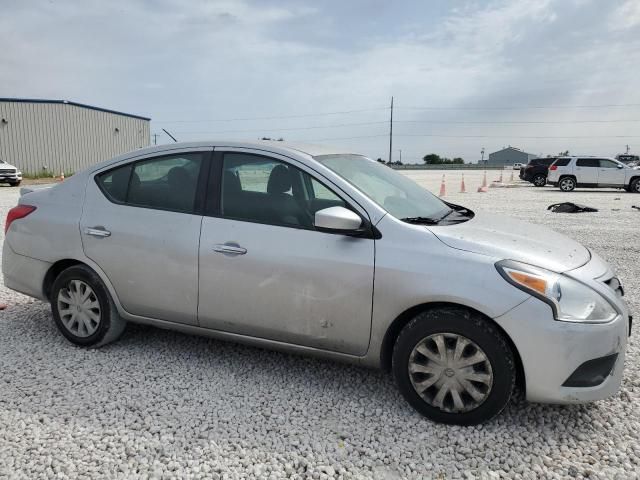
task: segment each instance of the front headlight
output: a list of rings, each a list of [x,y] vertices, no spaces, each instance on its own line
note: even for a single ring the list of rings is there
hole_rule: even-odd
[[[592,323],[605,323],[611,321],[617,316],[617,312],[609,302],[596,291],[572,278],[537,267],[509,260],[505,260],[496,263],[497,270],[508,282],[520,289],[535,296],[549,304],[553,308],[555,318],[562,321]]]

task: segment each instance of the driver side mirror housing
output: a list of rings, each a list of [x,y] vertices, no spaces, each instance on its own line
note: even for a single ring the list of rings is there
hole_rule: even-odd
[[[321,231],[332,233],[341,233],[349,235],[356,235],[363,232],[363,222],[361,217],[354,212],[343,207],[337,206],[318,210],[315,214],[314,223],[315,228]]]

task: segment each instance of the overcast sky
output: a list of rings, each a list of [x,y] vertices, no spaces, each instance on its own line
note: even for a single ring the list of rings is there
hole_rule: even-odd
[[[476,161],[483,146],[487,153],[511,144],[535,154],[551,154],[567,149],[576,154],[616,155],[628,145],[640,154],[640,0],[525,0],[497,1],[282,0],[161,1],[106,0],[0,0],[0,97],[65,99],[152,117],[152,132],[171,131],[178,139],[283,137],[288,140],[340,145],[375,157],[388,155],[388,107],[392,94],[395,98],[394,160],[402,148],[404,162],[414,162],[429,152]]]

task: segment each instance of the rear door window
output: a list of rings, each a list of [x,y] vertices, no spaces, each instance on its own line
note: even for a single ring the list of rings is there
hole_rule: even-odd
[[[136,163],[131,177],[127,199],[128,204],[166,210],[189,212],[193,210],[197,186],[197,182],[202,161],[202,153],[189,153],[150,159]]]
[[[596,168],[599,167],[599,159],[589,158],[579,158],[575,164],[579,167],[592,167]]]
[[[113,202],[135,206],[189,213],[193,212],[199,176],[204,157],[208,153],[184,153],[147,159],[125,165],[108,171],[96,176],[96,182],[107,198]]]

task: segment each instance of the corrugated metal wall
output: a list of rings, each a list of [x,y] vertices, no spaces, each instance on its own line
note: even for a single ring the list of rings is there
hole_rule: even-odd
[[[63,103],[39,103],[0,101],[0,159],[16,166],[25,174],[35,174],[50,172],[56,175],[78,171],[88,166],[129,151],[148,146],[150,142],[150,121]]]
[[[489,155],[488,164],[493,165],[512,165],[515,163],[528,163],[529,158],[529,154],[519,151],[507,149],[494,152]]]

